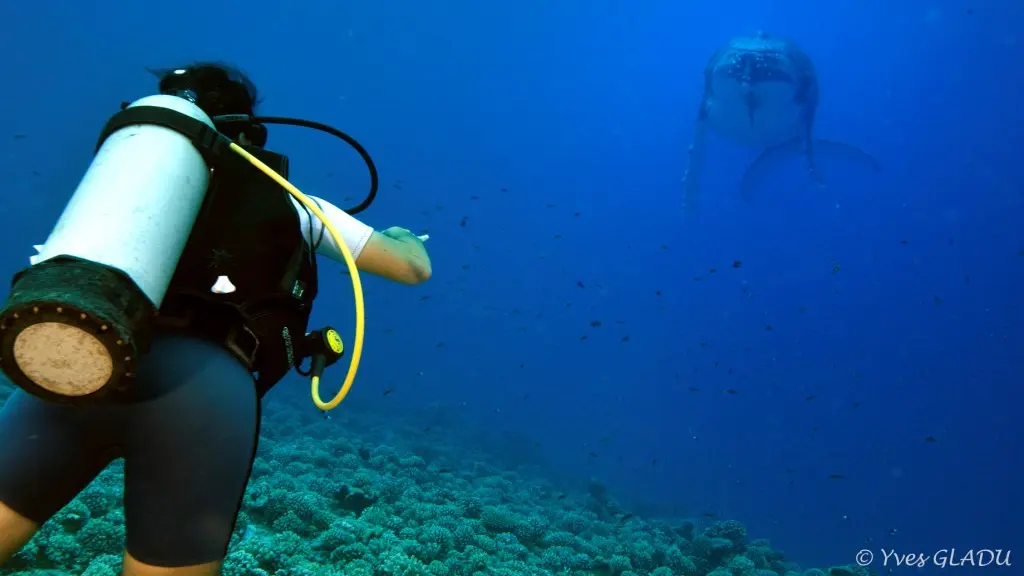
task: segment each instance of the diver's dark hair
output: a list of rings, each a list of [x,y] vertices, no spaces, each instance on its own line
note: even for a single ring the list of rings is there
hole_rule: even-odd
[[[197,62],[186,66],[163,69],[146,69],[159,78],[159,91],[165,94],[176,94],[183,91],[190,91],[196,96],[196,104],[212,117],[231,114],[241,114],[254,115],[256,107],[260,101],[257,88],[249,78],[236,67],[220,62]]]

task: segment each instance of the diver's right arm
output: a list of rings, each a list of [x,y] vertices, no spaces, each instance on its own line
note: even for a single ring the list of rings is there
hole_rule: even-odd
[[[430,278],[432,271],[430,259],[424,245],[427,236],[418,236],[403,228],[393,227],[378,232],[325,200],[309,196],[339,232],[347,246],[354,256],[357,269],[405,284],[414,285],[424,282]],[[292,199],[299,212],[303,233],[314,239],[320,239],[316,243],[316,252],[333,260],[344,263],[344,258],[334,239],[322,229],[322,223]],[[309,229],[312,218],[312,230]]]

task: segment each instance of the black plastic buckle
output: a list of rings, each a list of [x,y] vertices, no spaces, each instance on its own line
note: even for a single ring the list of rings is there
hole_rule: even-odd
[[[229,350],[237,356],[251,372],[256,364],[256,358],[260,344],[259,339],[253,331],[244,325],[236,325],[229,330],[224,343]]]

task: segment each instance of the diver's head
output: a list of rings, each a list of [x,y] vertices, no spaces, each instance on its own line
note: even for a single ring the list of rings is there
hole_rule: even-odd
[[[237,69],[222,63],[200,62],[186,66],[167,69],[148,69],[159,78],[159,91],[163,94],[175,95],[192,101],[211,117],[230,115],[243,115],[252,116],[259,101],[257,89],[247,76]],[[266,129],[262,125],[256,124],[233,122],[218,126],[218,130],[234,140],[243,132],[254,145],[263,146],[266,140]]]
[[[165,69],[151,69],[150,72],[159,77],[159,89],[161,93],[180,96],[191,100],[212,117],[231,114],[243,114],[252,115],[259,99],[255,85],[240,71],[224,64],[205,62],[199,62],[188,66]]]

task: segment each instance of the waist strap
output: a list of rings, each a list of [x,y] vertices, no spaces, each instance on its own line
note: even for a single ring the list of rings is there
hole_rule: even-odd
[[[154,324],[159,331],[181,333],[196,336],[222,344],[239,359],[250,372],[255,369],[260,342],[256,334],[238,319],[224,314],[209,314],[198,311],[186,311],[169,315],[161,314],[155,317]]]

